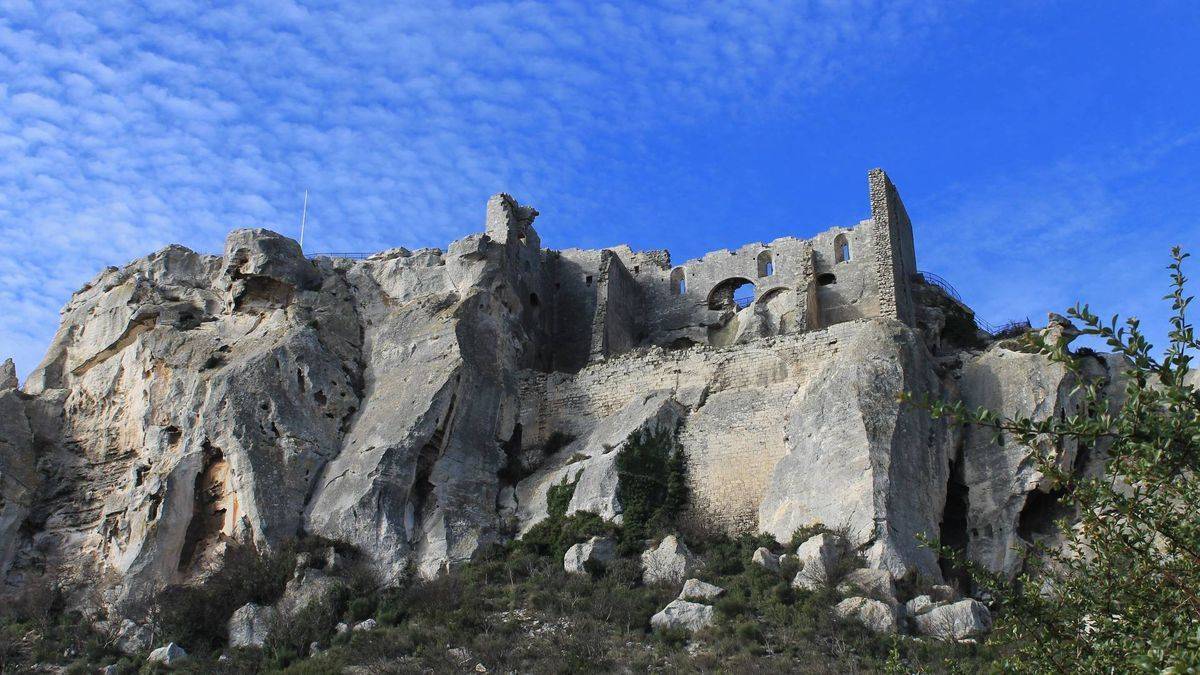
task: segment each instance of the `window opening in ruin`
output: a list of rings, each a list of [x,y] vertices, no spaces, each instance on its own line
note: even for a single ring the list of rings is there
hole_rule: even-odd
[[[763,277],[772,276],[775,272],[774,268],[773,257],[770,251],[761,251],[757,257],[757,269],[759,277]]]
[[[640,266],[636,265],[634,267],[634,273],[635,275],[640,274]]]
[[[849,261],[851,260],[851,252],[849,243],[845,234],[838,234],[834,241],[835,255],[835,262],[838,263]]]
[[[531,269],[530,261],[526,260],[524,261],[523,262],[524,270],[526,271],[530,271]]]
[[[818,285],[822,286],[831,285],[836,283],[836,276],[831,273],[824,273],[817,276],[817,281]]]
[[[537,307],[540,305],[540,301],[536,293],[531,293],[529,297],[529,302],[532,307]]]
[[[739,308],[745,308],[753,302],[756,294],[756,288],[750,280],[743,278],[731,278],[723,281],[716,285],[710,293],[708,299],[708,308],[714,310]]]
[[[670,280],[671,284],[671,291],[673,295],[683,295],[686,291],[686,281],[684,269],[683,267],[672,269]]]
[[[593,278],[591,275],[589,275],[585,277],[585,281],[586,285],[590,286],[592,284]]]

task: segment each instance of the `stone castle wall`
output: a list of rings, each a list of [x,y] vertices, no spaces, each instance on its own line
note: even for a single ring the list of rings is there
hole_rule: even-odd
[[[784,429],[791,399],[821,362],[838,357],[838,338],[860,330],[854,321],[818,331],[788,335],[729,348],[697,348],[675,351],[656,349],[627,354],[589,365],[575,374],[526,371],[521,386],[523,438],[527,445],[538,446],[556,432],[577,436],[587,433],[600,421],[617,414],[634,400],[664,391],[690,408],[678,436],[689,461],[689,480],[696,514],[710,519],[729,532],[754,530],[758,524],[758,508],[774,467],[789,450]]]

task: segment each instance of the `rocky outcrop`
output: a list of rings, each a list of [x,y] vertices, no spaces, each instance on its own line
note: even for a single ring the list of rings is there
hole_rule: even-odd
[[[865,252],[891,231],[872,221],[806,242],[782,240],[692,261],[685,280],[663,252],[543,250],[531,225],[536,212],[501,194],[488,202],[486,230],[440,249],[394,249],[359,260],[305,256],[296,242],[268,230],[234,230],[220,255],[203,255],[175,245],[96,276],[70,299],[48,353],[19,390],[11,361],[0,367],[0,573],[11,586],[44,569],[108,592],[111,603],[207,575],[233,546],[270,550],[299,535],[318,535],[354,546],[387,584],[411,570],[427,578],[526,532],[547,517],[550,488],[573,484],[566,515],[589,512],[618,525],[624,518],[617,459],[634,432],[669,432],[686,459],[691,523],[733,534],[760,530],[787,542],[798,528],[821,524],[846,534],[846,541],[821,540],[779,560],[767,550],[754,560],[770,570],[801,568],[803,589],[828,584],[839,557],[858,556],[890,577],[941,578],[936,555],[916,538],[958,532],[972,558],[1011,574],[1020,561],[1009,545],[1041,537],[1055,512],[1054,495],[1013,442],[999,446],[984,431],[956,429],[896,400],[900,392],[962,400],[1010,414],[1072,414],[1071,378],[1008,342],[970,353],[943,338],[947,312],[900,312],[889,290],[854,259],[838,261],[837,285],[813,286],[835,240]],[[643,557],[647,583],[683,583],[698,567],[683,545],[670,536]],[[1056,447],[1062,462],[1090,471],[1104,451]],[[747,273],[766,285],[749,305],[738,308],[732,292]],[[306,570],[284,600],[326,587],[319,570]],[[574,572],[598,556],[594,546],[563,561]],[[1107,377],[1117,370],[1113,359],[1095,357],[1089,367]],[[918,301],[940,291],[923,286]]]
[[[1054,520],[1070,515],[1059,503],[1059,494],[1030,459],[1030,450],[1005,433],[982,427],[965,427],[954,479],[968,497],[961,523],[962,532],[950,533],[951,538],[964,541],[968,556],[988,569],[1012,576],[1020,570],[1026,547],[1035,541],[1053,543],[1057,533]],[[1014,341],[1000,342],[964,361],[955,383],[962,401],[971,408],[986,408],[1007,417],[1028,417],[1039,420],[1055,417],[1060,419],[1080,413],[1080,395],[1075,389],[1080,380],[1071,372],[1041,355],[1018,350]],[[1080,448],[1074,440],[1064,439],[1054,442],[1043,439],[1037,451],[1054,456],[1061,467],[1085,473],[1101,470],[1105,448]],[[1109,382],[1107,393],[1114,404],[1121,399],[1120,373],[1125,369],[1123,360],[1114,355],[1098,355],[1084,359],[1083,376]],[[1065,334],[1062,326],[1051,325],[1047,330],[1051,338]]]
[[[936,554],[918,544],[917,534],[937,536],[946,490],[953,435],[944,422],[931,420],[926,412],[897,402],[896,392],[908,391],[918,395],[940,395],[940,384],[929,363],[927,351],[917,334],[897,322],[871,321],[838,343],[839,358],[827,360],[807,376],[792,398],[785,430],[790,450],[775,466],[759,511],[759,528],[786,541],[796,529],[818,523],[845,527],[852,546],[864,550],[869,564],[900,577],[916,572],[930,579],[941,579]]]

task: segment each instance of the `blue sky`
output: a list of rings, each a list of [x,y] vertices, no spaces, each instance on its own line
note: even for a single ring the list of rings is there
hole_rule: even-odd
[[[444,244],[481,227],[487,195],[505,190],[542,211],[537,225],[546,246],[670,248],[678,261],[712,250],[787,235],[803,236],[868,217],[865,171],[882,165],[898,184],[916,228],[918,267],[943,275],[986,320],[1034,319],[1083,299],[1106,311],[1140,315],[1160,339],[1169,247],[1180,243],[1200,255],[1200,75],[1200,2],[794,2],[726,0],[712,2],[312,3],[271,0],[205,5],[186,2],[0,2],[0,356],[13,355],[23,375],[41,359],[69,295],[106,265],[118,265],[172,242],[216,253],[230,228],[265,227],[296,236],[303,190],[311,190],[307,251],[359,251]]]

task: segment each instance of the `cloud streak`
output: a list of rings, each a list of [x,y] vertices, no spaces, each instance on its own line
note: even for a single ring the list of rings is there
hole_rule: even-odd
[[[61,3],[5,2],[0,13],[0,165],[0,302],[0,343],[26,373],[40,357],[68,295],[105,265],[120,264],[173,241],[214,252],[232,227],[267,227],[294,234],[303,189],[311,190],[309,250],[373,250],[395,245],[439,245],[476,228],[488,193],[509,189],[538,204],[555,203],[564,219],[600,209],[591,168],[607,161],[639,161],[647,135],[714,117],[752,117],[793,105],[938,19],[937,11],[888,3],[665,2],[631,6],[584,2],[532,2],[398,6],[392,3],[297,3],[286,0],[206,5],[199,3]],[[570,242],[570,226],[557,234]]]

